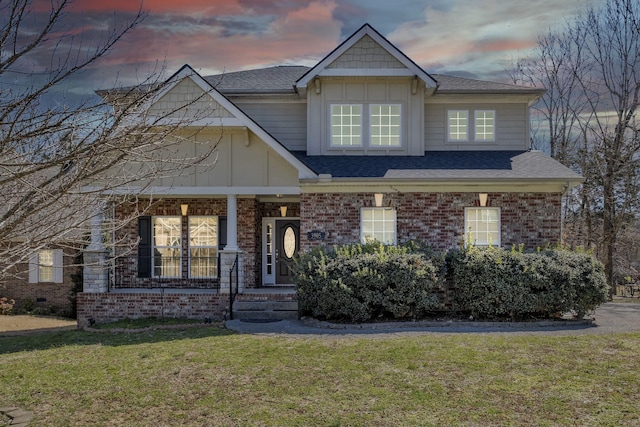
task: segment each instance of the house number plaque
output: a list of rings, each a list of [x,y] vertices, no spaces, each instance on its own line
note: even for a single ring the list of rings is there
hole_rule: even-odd
[[[310,240],[317,240],[324,241],[325,239],[326,233],[318,230],[314,230],[314,231],[307,232],[307,239]]]

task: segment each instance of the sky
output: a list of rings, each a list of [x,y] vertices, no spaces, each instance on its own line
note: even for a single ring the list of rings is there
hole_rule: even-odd
[[[57,34],[73,35],[76,47],[81,40],[83,49],[89,49],[98,42],[109,27],[122,25],[131,20],[140,7],[147,13],[146,18],[119,41],[110,54],[70,80],[63,89],[68,96],[80,97],[91,95],[97,89],[136,84],[152,72],[164,69],[167,77],[187,63],[201,74],[205,75],[277,65],[304,65],[313,66],[361,26],[367,22],[428,72],[497,81],[508,81],[507,70],[511,69],[515,60],[529,54],[535,46],[538,35],[558,27],[592,2],[598,3],[603,0],[268,0],[144,0],[142,4],[135,0],[75,0],[67,10]],[[50,55],[42,52],[24,65],[25,74],[51,65]],[[50,0],[34,0],[37,13],[31,18],[42,20]],[[4,75],[2,83],[10,83]]]

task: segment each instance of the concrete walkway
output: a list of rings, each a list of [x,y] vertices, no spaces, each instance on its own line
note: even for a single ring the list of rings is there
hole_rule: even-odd
[[[227,321],[225,325],[228,329],[242,333],[278,335],[313,335],[350,336],[354,335],[425,334],[438,334],[479,333],[525,335],[562,335],[605,334],[640,331],[640,303],[606,303],[591,314],[590,319],[578,321],[505,322],[475,322],[471,321],[427,322],[396,322],[373,324],[353,325],[335,324],[308,319],[298,320],[284,320],[273,322],[254,322],[238,320]]]

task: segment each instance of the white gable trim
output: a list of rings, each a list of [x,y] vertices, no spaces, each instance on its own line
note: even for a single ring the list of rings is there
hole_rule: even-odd
[[[296,82],[296,88],[306,88],[309,83],[318,75],[330,75],[328,74],[320,74],[327,71],[327,67],[337,59],[363,37],[367,35],[375,41],[397,60],[405,66],[409,72],[409,75],[414,75],[421,79],[427,87],[436,87],[437,83],[432,77],[416,64],[402,52],[368,24],[364,24],[361,28],[352,35],[333,51],[317,64]]]
[[[282,157],[298,170],[299,178],[313,178],[318,176],[312,170],[305,165],[292,154],[274,138],[243,112],[234,104],[217,90],[193,69],[189,65],[185,65],[167,81],[167,85],[145,106],[144,111],[146,111],[156,102],[172,89],[185,78],[189,78],[208,95],[231,114],[235,118],[211,118],[210,125],[224,126],[225,124],[235,127],[242,126],[246,127],[250,130],[278,154]],[[164,123],[170,123],[170,120]]]

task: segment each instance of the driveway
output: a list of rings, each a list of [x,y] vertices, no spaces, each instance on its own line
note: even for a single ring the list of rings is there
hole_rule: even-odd
[[[273,322],[247,321],[237,320],[227,321],[225,325],[228,329],[243,333],[281,335],[339,335],[346,336],[357,335],[404,334],[408,335],[423,334],[435,334],[482,333],[524,335],[562,335],[605,334],[640,331],[640,304],[615,302],[604,304],[593,313],[590,320],[584,321],[502,322],[398,322],[377,324],[353,325],[334,324],[312,320],[284,320]]]

